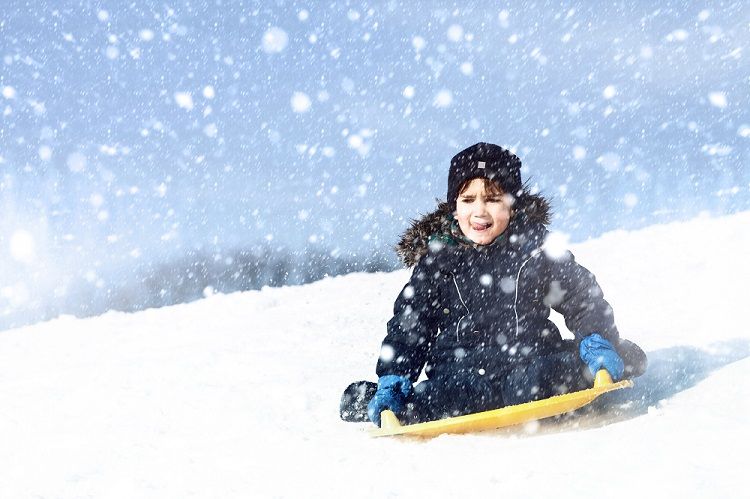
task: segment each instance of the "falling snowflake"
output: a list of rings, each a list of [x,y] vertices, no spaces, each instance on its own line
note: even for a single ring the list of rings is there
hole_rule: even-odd
[[[38,152],[39,157],[43,161],[48,161],[51,159],[52,155],[52,149],[48,146],[44,145],[39,147]]]
[[[550,232],[545,241],[543,248],[546,255],[554,259],[559,259],[565,256],[568,247],[569,235],[561,232]]]
[[[312,104],[311,100],[308,95],[302,92],[294,92],[291,98],[290,103],[292,108],[295,113],[305,113],[309,111]]]
[[[463,39],[464,33],[463,27],[457,24],[454,24],[449,27],[447,32],[447,36],[449,40],[455,43],[459,42]]]
[[[452,104],[453,100],[453,95],[451,91],[446,89],[443,89],[437,93],[433,101],[433,106],[440,108],[447,108]]]
[[[602,94],[605,99],[611,99],[617,95],[617,91],[615,86],[611,85],[609,85],[604,89]]]
[[[12,234],[10,240],[10,251],[11,257],[17,261],[24,263],[32,263],[35,257],[35,240],[31,233],[25,230],[19,229]]]
[[[192,94],[188,92],[174,92],[174,99],[179,107],[188,110],[192,110],[194,106],[192,96]]]
[[[86,168],[87,160],[85,155],[80,152],[74,152],[68,155],[66,163],[69,170],[76,173],[81,172]]]
[[[637,206],[638,202],[638,197],[636,194],[632,193],[626,193],[623,200],[626,207],[631,208],[633,208]]]
[[[711,104],[716,107],[721,109],[726,108],[728,103],[726,95],[724,92],[717,91],[709,93],[708,97]]]
[[[265,32],[262,38],[262,50],[268,54],[274,54],[282,52],[286,47],[289,41],[287,33],[279,27],[272,27]]]

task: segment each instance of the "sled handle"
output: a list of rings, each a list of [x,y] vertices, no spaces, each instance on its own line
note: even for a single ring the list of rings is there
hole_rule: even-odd
[[[381,412],[381,429],[388,430],[397,428],[402,426],[394,413],[390,410],[385,410]]]
[[[609,373],[606,369],[601,369],[596,372],[594,383],[594,387],[597,388],[613,384],[613,381]]]

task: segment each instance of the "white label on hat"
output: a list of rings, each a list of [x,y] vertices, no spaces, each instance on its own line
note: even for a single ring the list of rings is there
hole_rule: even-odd
[[[483,161],[479,161],[478,164],[478,168],[481,169],[485,169],[485,167],[486,163]]]

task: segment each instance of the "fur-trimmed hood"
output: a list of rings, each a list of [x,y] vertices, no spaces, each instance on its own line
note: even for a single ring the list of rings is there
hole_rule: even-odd
[[[403,234],[395,249],[402,262],[408,267],[413,267],[429,250],[430,243],[436,240],[455,245],[464,245],[465,243],[456,238],[455,230],[452,226],[454,222],[451,205],[446,202],[439,202],[436,210],[417,219],[413,219],[411,225]],[[522,230],[529,225],[538,225],[545,227],[550,223],[551,215],[551,207],[549,201],[540,195],[525,194],[516,200],[510,224],[506,232],[514,233]]]

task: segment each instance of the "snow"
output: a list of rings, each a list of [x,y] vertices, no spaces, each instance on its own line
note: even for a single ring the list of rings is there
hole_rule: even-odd
[[[174,99],[178,106],[189,111],[193,109],[194,105],[191,93],[189,92],[175,92]]]
[[[608,85],[603,91],[603,97],[606,99],[611,99],[617,95],[617,91],[616,87],[612,85]]]
[[[39,147],[38,152],[39,158],[43,161],[48,161],[52,158],[53,152],[52,148],[46,145],[44,145]]]
[[[461,42],[464,36],[464,31],[463,27],[457,24],[453,24],[448,28],[447,32],[447,36],[450,41],[456,43]]]
[[[143,29],[139,31],[139,37],[142,41],[146,41],[147,42],[153,40],[155,35],[153,31],[149,29]]]
[[[215,96],[215,89],[212,85],[208,85],[204,87],[202,92],[203,96],[207,99],[213,99]]]
[[[465,62],[461,64],[460,69],[461,73],[465,75],[466,76],[470,76],[472,75],[474,71],[473,64],[470,62]]]
[[[106,48],[105,53],[107,58],[111,60],[114,60],[118,58],[120,53],[118,48],[113,45],[111,45]]]
[[[206,125],[203,129],[205,135],[212,138],[216,137],[218,134],[218,129],[216,125],[212,123]]]
[[[721,109],[726,108],[728,104],[726,94],[722,92],[717,91],[709,93],[709,100],[712,105],[716,107]]]
[[[12,258],[18,262],[23,262],[30,263],[34,261],[35,257],[35,242],[32,234],[25,230],[20,229],[17,230],[11,235],[9,243],[10,254]]]
[[[274,54],[282,52],[287,46],[289,39],[288,35],[283,29],[276,27],[272,27],[265,32],[262,39],[262,48],[265,53],[270,54]]]
[[[436,93],[433,103],[434,106],[438,108],[444,108],[448,107],[452,104],[453,100],[453,95],[451,91],[447,89],[443,89]]]
[[[631,208],[635,207],[638,203],[638,197],[636,194],[632,193],[626,193],[623,199],[624,204],[629,208]]]
[[[305,285],[224,295],[208,292],[202,301],[136,313],[108,313],[88,320],[68,317],[0,333],[0,442],[0,497],[156,497],[338,497],[431,496],[580,497],[595,494],[607,497],[737,497],[744,488],[750,367],[750,338],[743,306],[750,277],[749,211],[733,215],[650,227],[634,232],[617,231],[572,247],[579,261],[594,271],[616,313],[620,331],[649,352],[650,368],[632,390],[611,397],[612,412],[595,411],[558,424],[546,423],[471,435],[446,435],[430,440],[371,439],[364,431],[369,425],[341,423],[337,412],[340,393],[351,380],[374,379],[374,366],[392,303],[408,277],[408,270],[376,274],[352,274]]]
[[[12,99],[16,97],[16,90],[11,86],[4,86],[2,89],[2,94],[5,99]]]
[[[294,257],[310,249],[379,254],[387,249],[388,232],[373,238],[371,225],[399,232],[412,213],[429,211],[442,196],[451,156],[480,140],[513,146],[524,163],[524,173],[544,193],[556,193],[554,223],[577,241],[615,229],[644,227],[658,212],[658,222],[685,220],[704,210],[719,215],[750,209],[749,129],[747,62],[747,18],[741,2],[711,2],[693,9],[677,3],[657,8],[645,1],[625,9],[617,2],[599,6],[546,4],[544,9],[529,9],[530,2],[361,2],[225,2],[180,2],[125,9],[79,0],[62,9],[49,2],[9,2],[0,24],[7,47],[0,55],[0,113],[4,118],[0,142],[0,198],[4,208],[0,241],[8,241],[17,221],[44,219],[51,236],[45,252],[70,291],[64,304],[22,269],[0,275],[0,286],[21,281],[37,297],[18,310],[0,299],[0,328],[40,319],[59,307],[70,312],[85,287],[84,270],[94,264],[107,283],[95,300],[118,296],[142,282],[130,268],[135,253],[144,267],[161,268],[195,251],[225,255],[246,246],[261,245],[272,226],[274,246],[287,248]],[[87,202],[94,191],[106,197],[106,212],[91,209]],[[295,226],[299,209],[311,213],[304,227]],[[328,192],[331,177],[337,180],[339,196],[316,195]],[[364,190],[358,177],[366,172],[376,177]],[[365,225],[357,216],[370,209],[375,213]],[[168,190],[156,189],[169,175]],[[731,196],[712,195],[737,189]]]
[[[292,108],[295,113],[305,113],[309,111],[312,104],[311,100],[308,95],[303,92],[294,92],[290,100],[290,104]]]

